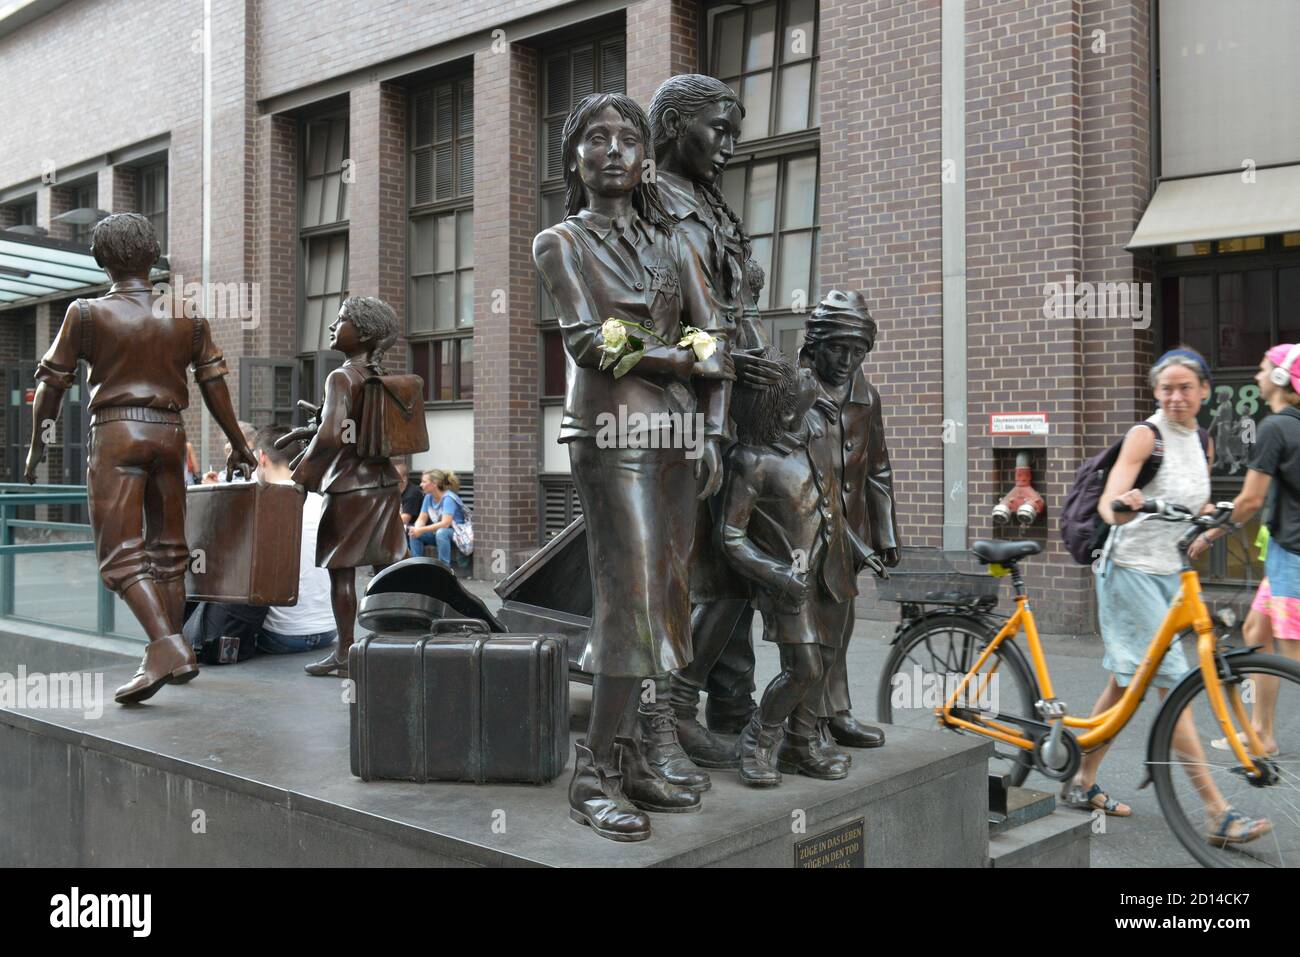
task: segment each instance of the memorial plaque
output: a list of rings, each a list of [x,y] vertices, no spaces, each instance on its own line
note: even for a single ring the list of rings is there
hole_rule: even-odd
[[[794,843],[794,868],[865,868],[865,818],[857,818],[833,829]]]

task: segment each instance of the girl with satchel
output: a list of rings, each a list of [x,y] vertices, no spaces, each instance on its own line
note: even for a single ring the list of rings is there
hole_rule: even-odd
[[[276,442],[277,449],[306,437],[312,440],[294,467],[293,480],[308,490],[323,493],[324,501],[317,537],[316,564],[329,570],[331,586],[331,600],[338,636],[336,647],[326,658],[304,667],[310,675],[347,677],[347,652],[353,642],[356,615],[355,568],[368,565],[380,569],[406,556],[406,539],[400,511],[400,483],[396,468],[388,457],[368,457],[362,454],[361,420],[365,412],[363,400],[367,381],[383,375],[382,358],[398,337],[400,327],[396,315],[386,303],[373,297],[352,297],[344,301],[337,318],[330,328],[330,347],[346,356],[343,366],[328,375],[318,425],[295,430]]]

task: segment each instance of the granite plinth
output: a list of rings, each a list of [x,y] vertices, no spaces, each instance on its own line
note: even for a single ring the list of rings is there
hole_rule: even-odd
[[[133,673],[135,658],[95,658],[107,699],[102,714],[29,707],[0,710],[0,865],[239,866],[793,866],[796,844],[862,818],[865,866],[984,866],[987,861],[987,743],[969,738],[891,728],[886,748],[855,752],[850,776],[842,782],[823,782],[790,775],[782,787],[767,791],[745,788],[733,772],[716,771],[699,814],[653,815],[654,837],[637,845],[612,843],[569,821],[566,796],[572,753],[565,775],[545,786],[362,782],[349,773],[348,709],[339,680],[309,678],[300,671],[308,656],[258,657],[236,666],[208,667],[189,685],[165,688],[147,704],[125,709],[110,702],[112,690]],[[19,662],[12,651],[0,650],[0,671],[13,672]],[[587,689],[573,685],[576,708],[582,709]],[[68,668],[82,667],[82,660],[69,655]],[[41,656],[46,668],[57,652]]]

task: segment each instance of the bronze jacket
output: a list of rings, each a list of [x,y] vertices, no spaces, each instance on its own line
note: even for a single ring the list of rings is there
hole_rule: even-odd
[[[836,415],[832,414],[833,401],[824,394],[815,407],[828,422],[828,432],[835,444],[834,465],[840,475],[845,514],[850,527],[859,538],[875,552],[898,547],[899,538],[893,489],[893,475],[885,438],[879,393],[867,380],[860,367],[854,372],[848,396]],[[802,356],[800,367],[813,368],[811,360]]]
[[[667,377],[639,375],[637,367],[616,380],[611,369],[600,370],[601,325],[610,317],[633,321],[674,345],[680,337],[683,323],[694,326],[724,340],[709,362],[710,371],[717,371],[726,346],[721,316],[700,262],[675,232],[667,232],[634,215],[626,230],[632,239],[623,237],[608,218],[585,209],[537,235],[534,244],[534,260],[555,306],[566,351],[566,395],[559,442],[597,436],[603,423],[602,413],[626,416],[628,434],[645,430],[636,428],[635,414],[703,412],[705,437],[724,436],[727,416],[725,381],[699,376],[689,384]],[[647,346],[659,345],[651,336],[645,336]]]
[[[756,583],[758,608],[788,613],[796,609],[787,593],[794,572],[802,571],[814,587],[807,596],[814,601],[821,595],[839,603],[857,595],[856,570],[862,551],[846,524],[831,448],[820,416],[810,412],[799,435],[788,434],[767,446],[735,445],[728,451],[719,533],[721,551],[742,575]]]
[[[57,335],[38,367],[35,378],[65,391],[75,383],[77,360],[84,357],[88,364],[89,412],[114,406],[144,407],[178,412],[187,408],[189,400],[187,373],[192,366],[196,381],[202,382],[227,374],[223,356],[214,344],[207,319],[155,315],[155,297],[150,284],[134,279],[114,284],[104,297],[87,300],[84,318],[76,301],[70,305]]]

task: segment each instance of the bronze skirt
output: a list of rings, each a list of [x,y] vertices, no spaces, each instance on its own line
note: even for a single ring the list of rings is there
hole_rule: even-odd
[[[592,623],[579,665],[590,674],[645,677],[679,669],[691,662],[689,563],[696,519],[694,461],[687,459],[683,449],[598,448],[595,439],[581,438],[568,443],[573,477],[584,513],[593,592]]]
[[[398,485],[364,489],[341,493],[326,493],[317,535],[316,565],[325,568],[385,567],[407,556],[407,546],[400,511],[400,495]]]

